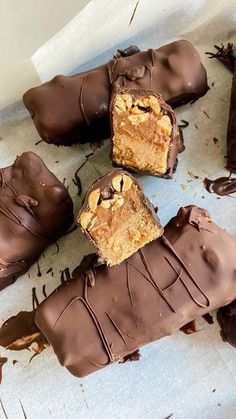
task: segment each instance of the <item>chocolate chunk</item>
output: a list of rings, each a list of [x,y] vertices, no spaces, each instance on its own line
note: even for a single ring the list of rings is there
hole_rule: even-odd
[[[120,263],[146,244],[151,241],[159,237],[164,232],[153,207],[145,196],[142,188],[139,182],[130,174],[118,168],[95,182],[86,194],[82,207],[78,215],[77,220],[80,224],[84,233],[95,246],[98,250],[100,256],[110,266]]]
[[[77,142],[95,141],[109,137],[110,133],[109,114],[109,109],[111,94],[114,88],[123,88],[147,90],[153,90],[161,94],[164,100],[174,106],[194,100],[204,95],[208,89],[205,69],[202,65],[199,54],[189,41],[181,40],[164,46],[156,50],[151,49],[143,52],[137,52],[133,49],[124,54],[120,52],[108,63],[92,70],[69,77],[60,75],[55,77],[50,81],[39,86],[31,89],[24,94],[23,99],[24,103],[27,108],[40,135],[44,141],[58,145],[68,145]]]
[[[120,90],[120,91],[114,95],[111,108],[112,144],[111,159],[116,165],[125,167],[135,171],[147,173],[158,176],[172,178],[173,171],[178,153],[183,151],[183,138],[180,134],[176,121],[176,117],[170,106],[166,104],[160,95],[152,91],[127,90]]]
[[[236,240],[212,222],[208,212],[195,206],[188,206],[180,210],[177,215],[167,225],[163,236],[147,245],[121,264],[111,267],[102,266],[90,267],[96,280],[94,287],[90,287],[86,273],[60,287],[53,293],[37,308],[35,322],[52,346],[61,364],[76,376],[81,377],[114,363],[119,362],[147,343],[168,335],[195,319],[200,317],[218,307],[228,303],[236,298],[235,276],[236,266]],[[218,256],[218,265],[213,269],[206,261],[203,255],[204,249],[208,249]]]
[[[26,272],[31,265],[37,260],[39,256],[48,245],[53,243],[61,236],[65,233],[73,221],[73,203],[65,187],[47,168],[41,159],[35,154],[27,151],[17,158],[12,166],[0,170],[0,228],[1,232],[0,247],[0,290],[14,282],[18,276]]]

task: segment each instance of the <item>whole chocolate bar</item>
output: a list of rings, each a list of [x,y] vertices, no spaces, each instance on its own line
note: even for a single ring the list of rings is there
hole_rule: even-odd
[[[121,87],[127,87],[132,89],[153,90],[161,94],[164,100],[174,106],[194,100],[204,95],[208,89],[206,71],[202,64],[198,53],[190,42],[182,40],[164,46],[156,50],[151,49],[147,51],[135,53],[135,49],[130,51],[133,55],[129,55],[120,53],[106,64],[92,70],[69,77],[63,76],[56,76],[52,80],[37,87],[31,89],[24,94],[23,100],[41,137],[44,141],[58,145],[68,145],[75,142],[86,142],[109,137],[110,133],[109,114],[109,107],[112,90]]]
[[[73,204],[66,188],[47,168],[39,156],[31,152],[26,152],[17,158],[12,166],[0,170],[0,229],[1,233],[0,242],[0,290],[11,284],[16,280],[18,276],[26,272],[30,266],[34,263],[42,252],[48,245],[53,243],[61,236],[65,233],[73,221]]]
[[[111,104],[112,151],[111,152],[111,159],[116,165],[128,168],[134,171],[146,173],[161,177],[171,178],[175,167],[178,153],[184,151],[183,140],[177,125],[175,112],[171,108],[162,98],[159,94],[153,91],[146,90],[146,91],[123,89],[114,94]]]
[[[236,64],[235,66],[233,76],[232,86],[231,93],[231,99],[230,104],[229,117],[227,135],[227,168],[232,172],[236,173]]]
[[[145,196],[141,185],[135,177],[121,169],[116,169],[96,181],[89,189],[85,196],[81,209],[78,215],[77,220],[80,224],[84,233],[95,246],[98,250],[100,256],[110,266],[120,263],[146,244],[151,241],[159,237],[163,232],[162,228],[153,206]]]
[[[235,281],[236,277],[236,242],[230,235],[213,223],[207,211],[194,206],[189,206],[180,210],[177,215],[167,225],[163,236],[147,245],[121,264],[113,267],[93,266],[77,278],[60,287],[43,302],[36,311],[35,322],[52,346],[61,364],[67,367],[72,374],[81,377],[114,363],[119,362],[145,344],[170,334],[187,323],[220,306],[227,304],[236,297]]]

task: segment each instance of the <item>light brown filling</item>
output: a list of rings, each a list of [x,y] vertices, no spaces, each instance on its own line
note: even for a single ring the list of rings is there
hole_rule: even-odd
[[[159,237],[162,232],[155,219],[149,211],[143,201],[143,195],[132,181],[130,177],[125,175],[125,178],[128,178],[127,182],[123,182],[121,190],[114,193],[113,197],[102,201],[98,200],[96,209],[89,207],[95,211],[83,212],[80,217],[80,222],[89,233],[99,249],[101,255],[108,265],[114,265],[120,263],[146,244],[151,241]],[[100,194],[100,189],[91,192],[95,195],[96,191]],[[90,213],[90,216],[85,215]]]
[[[119,165],[129,167],[139,171],[146,171],[158,175],[163,175],[167,170],[167,165],[168,155],[170,148],[172,128],[172,124],[169,116],[164,114],[160,106],[158,98],[152,95],[139,97],[139,98],[131,96],[131,94],[124,93],[116,96],[113,109],[113,139],[112,160]]]

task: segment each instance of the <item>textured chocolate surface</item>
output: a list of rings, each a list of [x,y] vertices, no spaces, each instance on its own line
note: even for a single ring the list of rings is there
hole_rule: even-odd
[[[230,107],[228,124],[227,137],[227,168],[231,171],[235,173],[236,173],[236,64],[234,68],[234,69],[232,85],[231,94]]]
[[[31,264],[35,262],[43,250],[50,244],[56,241],[60,236],[64,234],[73,221],[73,203],[65,187],[47,168],[41,159],[35,154],[27,151],[17,158],[12,166],[6,168],[0,169],[0,229],[1,233],[0,242],[0,290],[14,282],[18,276],[27,271]]]
[[[120,265],[110,268],[103,266],[88,269],[86,273],[60,287],[37,308],[35,322],[52,346],[61,364],[67,367],[72,374],[82,377],[115,362],[120,361],[143,345],[170,334],[194,319],[201,316],[214,309],[230,302],[236,297],[235,281],[236,277],[236,241],[229,235],[212,222],[207,211],[194,206],[190,206],[182,209],[166,226],[164,236],[149,244]]]
[[[34,123],[40,135],[45,142],[61,145],[68,145],[74,142],[94,141],[100,138],[106,138],[110,135],[109,112],[110,97],[113,88],[126,87],[133,89],[148,89],[158,91],[168,103],[174,106],[194,100],[204,95],[208,89],[205,69],[202,65],[199,54],[189,41],[181,40],[164,46],[156,50],[151,49],[144,52],[138,52],[132,47],[130,53],[134,55],[128,56],[120,51],[109,63],[89,71],[69,77],[59,75],[43,85],[31,89],[24,94],[23,99],[24,103],[31,115]]]
[[[118,241],[119,229],[125,241],[132,241],[132,238],[129,239],[129,233],[120,228],[128,223],[127,228],[131,233],[136,245],[140,242],[140,247],[144,246],[143,240],[147,242],[154,239],[148,239],[148,231],[145,230],[146,226],[142,227],[142,231],[138,231],[139,223],[132,225],[132,221],[136,221],[139,216],[138,211],[141,212],[144,206],[145,214],[152,224],[153,229],[156,233],[155,238],[159,237],[163,231],[158,217],[151,202],[146,198],[142,187],[138,180],[129,173],[121,169],[116,169],[94,182],[85,195],[82,206],[77,217],[77,221],[81,226],[82,231],[97,249],[100,256],[105,259],[105,257],[94,237],[100,229],[99,236],[106,237],[111,232],[114,227],[114,238],[110,241],[114,242],[115,248],[112,253],[117,254],[118,250],[125,253],[125,249],[122,250],[118,245]],[[87,227],[83,226],[82,218],[83,214],[90,214],[92,217]],[[91,209],[90,199],[98,190],[100,195],[96,197],[97,206]],[[136,190],[140,196],[141,204],[139,208],[135,199],[132,195],[136,194]],[[114,206],[107,208],[101,208],[104,203],[110,203]],[[113,184],[119,177],[123,180],[117,185]],[[122,202],[122,206],[115,209],[121,198]],[[128,187],[124,183],[124,179],[130,180]],[[100,216],[99,221],[96,212],[100,207]],[[119,219],[115,226],[113,224],[115,218]],[[121,239],[121,247],[125,247],[126,243],[122,243]],[[128,192],[132,193],[131,197],[127,197]],[[107,260],[105,261],[109,264],[113,264]],[[92,230],[89,229],[93,223]],[[122,191],[122,188],[127,189]],[[126,207],[127,200],[129,201]],[[125,208],[122,212],[122,207]],[[139,220],[142,220],[141,215]],[[118,199],[114,200],[116,196]],[[113,186],[115,185],[117,189]]]
[[[172,109],[163,99],[161,95],[153,91],[147,90],[143,91],[139,90],[121,89],[119,91],[114,93],[111,103],[111,121],[112,141],[111,160],[114,161],[114,125],[113,121],[114,115],[114,102],[117,96],[123,94],[127,94],[131,96],[133,100],[137,99],[139,101],[146,98],[147,96],[156,97],[160,106],[160,111],[162,115],[166,115],[170,118],[172,129],[170,136],[170,142],[166,164],[166,170],[164,175],[154,171],[142,170],[124,165],[125,168],[129,168],[134,171],[141,171],[145,173],[168,178],[172,177],[175,167],[178,153],[181,153],[184,149],[183,136],[178,127],[175,113]],[[148,127],[148,120],[142,129],[142,124],[139,124],[138,128],[144,139],[150,153],[153,153],[153,145],[154,136],[152,130],[153,120],[151,119]],[[130,131],[130,137],[134,138],[136,130],[135,131],[136,126],[131,124],[124,129]],[[159,149],[159,153],[162,154],[163,145],[160,144]],[[137,155],[139,152],[139,148],[137,145]],[[124,120],[122,120],[121,124],[124,124]],[[158,155],[156,155],[156,160],[158,160]],[[122,166],[120,162],[118,166]]]

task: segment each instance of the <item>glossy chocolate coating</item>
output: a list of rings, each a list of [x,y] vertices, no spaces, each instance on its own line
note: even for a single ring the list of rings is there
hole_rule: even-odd
[[[120,362],[128,355],[147,343],[168,335],[193,320],[220,306],[227,304],[236,297],[235,281],[236,277],[236,241],[223,230],[212,222],[207,211],[193,206],[180,209],[177,215],[167,225],[163,236],[145,247],[120,265],[110,268],[103,266],[91,268],[77,278],[60,287],[39,306],[36,312],[35,322],[52,346],[61,364],[67,367],[72,374],[81,377],[100,369],[115,362]]]
[[[0,229],[1,233],[0,242],[0,290],[14,282],[18,276],[23,274],[34,263],[45,248],[57,240],[60,236],[64,234],[73,221],[73,203],[64,185],[50,172],[41,159],[35,154],[31,152],[26,152],[17,158],[12,166],[6,168],[0,169]]]
[[[108,63],[92,70],[69,77],[58,75],[50,81],[39,86],[31,89],[24,94],[23,99],[24,103],[31,115],[39,134],[44,141],[58,145],[68,145],[75,142],[93,141],[110,136],[109,107],[112,88],[127,87],[133,89],[148,89],[158,91],[168,103],[174,106],[194,100],[204,95],[208,89],[206,71],[202,64],[198,53],[189,41],[181,40],[164,46],[156,50],[151,49],[147,51],[135,53],[136,49],[131,49],[132,55],[128,56],[120,52]]]
[[[231,171],[235,173],[236,173],[236,64],[235,66],[233,76],[230,105],[229,117],[227,135],[227,168]]]

